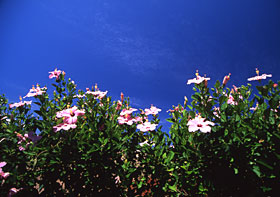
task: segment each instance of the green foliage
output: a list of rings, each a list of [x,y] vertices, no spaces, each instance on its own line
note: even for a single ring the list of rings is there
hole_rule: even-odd
[[[251,84],[244,86],[232,91],[217,81],[213,88],[209,89],[204,83],[196,84],[190,105],[178,106],[170,110],[170,118],[166,120],[172,123],[168,134],[163,132],[160,127],[152,131],[142,132],[137,129],[136,125],[119,124],[118,119],[122,109],[129,108],[129,99],[125,98],[120,109],[117,102],[113,100],[108,96],[98,98],[91,94],[86,94],[82,91],[77,91],[76,86],[71,80],[65,80],[63,74],[51,85],[55,88],[52,95],[49,95],[50,89],[40,95],[35,96],[32,108],[28,105],[9,109],[7,100],[4,95],[0,95],[0,160],[7,163],[1,170],[10,173],[9,177],[1,179],[0,196],[6,196],[11,188],[23,188],[19,193],[27,193],[34,196],[95,196],[229,196],[272,196],[280,190],[279,184],[280,158],[280,134],[279,87],[271,81],[266,85],[256,87],[259,94],[252,96]],[[74,106],[85,111],[84,115],[78,117],[76,128],[67,130],[54,131],[54,127],[62,123],[63,119],[56,117],[58,112]],[[211,127],[211,132],[205,133],[199,131],[189,132],[188,122],[199,115],[216,124]],[[24,135],[37,130],[42,138],[36,142],[27,139],[20,141]],[[159,120],[157,115],[153,115],[152,123],[158,124]],[[132,115],[142,117],[142,113]],[[250,109],[255,106],[254,110]]]

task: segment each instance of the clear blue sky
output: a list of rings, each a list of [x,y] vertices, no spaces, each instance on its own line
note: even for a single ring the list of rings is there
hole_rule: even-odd
[[[234,84],[238,86],[247,83],[247,78],[255,75],[255,67],[259,68],[261,73],[272,73],[275,81],[280,78],[280,4],[279,0],[236,0],[232,1],[216,0],[122,0],[34,0],[19,1],[2,0],[0,4],[0,94],[5,93],[11,102],[19,102],[18,97],[26,95],[30,88],[37,83],[51,87],[51,82],[48,78],[48,72],[57,67],[62,70],[78,84],[78,88],[84,89],[98,83],[100,89],[109,91],[108,95],[117,100],[121,92],[130,97],[132,106],[139,108],[149,108],[151,103],[162,109],[161,116],[162,120],[168,116],[166,112],[172,106],[183,102],[184,95],[189,96],[192,92],[192,86],[186,86],[187,79],[193,78],[196,69],[211,78],[210,86],[218,79],[222,81],[224,74],[232,73],[229,86]]]

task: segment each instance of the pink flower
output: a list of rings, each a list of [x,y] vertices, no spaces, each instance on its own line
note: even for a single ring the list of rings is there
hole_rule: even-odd
[[[62,71],[61,70],[57,70],[57,67],[54,71],[50,72],[48,73],[50,73],[49,78],[50,79],[56,77],[56,81],[57,80],[59,79],[59,75],[60,75]]]
[[[211,127],[208,125],[214,126],[214,123],[209,121],[205,121],[204,122],[205,118],[201,118],[200,116],[196,117],[194,118],[196,119],[192,119],[188,121],[187,126],[189,126],[189,132],[194,132],[198,130],[199,130],[204,133],[210,132],[211,131]]]
[[[122,116],[126,115],[127,114],[128,115],[132,114],[135,110],[136,111],[138,110],[134,108],[126,108],[128,109],[123,109],[120,114]]]
[[[7,163],[5,162],[0,162],[0,168],[4,167]]]
[[[259,72],[259,71],[256,67],[256,72],[257,76],[249,78],[248,77],[248,81],[253,81],[258,80],[259,81],[263,79],[266,79],[268,77],[272,77],[272,75],[270,74],[262,74],[260,77]]]
[[[32,101],[23,101],[25,102],[19,101],[21,102],[10,104],[9,107],[11,108],[16,107],[20,107],[26,105],[24,104],[28,105],[31,105]]]
[[[227,102],[227,104],[233,105],[237,105],[238,104],[235,100],[234,102],[234,97],[231,95],[229,95]]]
[[[6,173],[2,170],[2,166],[3,168],[6,164],[6,162],[0,162],[0,177],[6,179],[9,175],[10,174],[6,172]]]
[[[188,85],[192,83],[200,84],[201,82],[206,81],[206,83],[209,79],[210,81],[210,78],[207,78],[199,76],[198,71],[196,73],[196,78],[192,79],[189,79],[187,83]]]
[[[214,112],[213,113],[216,117],[220,118],[219,112],[220,114],[220,108],[218,107],[214,107]]]
[[[12,188],[9,190],[8,197],[10,197],[14,195],[19,192],[19,191],[23,189],[24,188],[18,188],[20,189],[14,188]]]
[[[135,119],[130,116],[132,115],[127,114],[126,115],[118,117],[117,119],[119,124],[123,125],[122,124],[132,125],[135,121]]]
[[[115,108],[117,111],[121,109],[122,103],[123,102],[119,101],[117,103],[117,107]]]
[[[94,91],[87,90],[86,94],[90,94],[94,96],[95,100],[97,98],[101,100],[108,92],[108,91],[103,92],[98,90]]]
[[[115,178],[115,184],[121,183],[120,177],[118,176],[116,177]]]
[[[138,129],[143,132],[150,131],[152,131],[156,129],[157,124],[151,124],[150,122],[146,121],[145,123],[139,124],[137,125],[137,129]]]
[[[45,93],[45,91],[47,88],[46,87],[42,88],[39,87],[39,85],[37,85],[36,89],[33,85],[32,90],[31,88],[27,95],[22,98],[30,97],[34,97],[39,95],[43,95],[41,94]]]
[[[58,111],[56,117],[58,118],[62,118],[62,117],[64,118],[63,122],[69,124],[75,124],[77,121],[77,117],[80,116],[84,115],[85,114],[84,110],[78,110],[76,106],[73,107],[59,112]]]
[[[76,124],[72,124],[62,123],[58,125],[53,127],[55,133],[56,132],[57,132],[61,130],[61,129],[65,130],[74,129],[78,126]]]
[[[161,109],[158,108],[153,106],[152,104],[150,108],[151,109],[145,109],[145,115],[150,115],[150,114],[154,115],[158,114],[159,111],[160,113]]]
[[[137,121],[130,115],[135,111],[137,111],[137,109],[133,108],[126,108],[128,109],[123,109],[120,114],[120,115],[117,119],[119,124],[126,124],[131,125],[135,122]]]

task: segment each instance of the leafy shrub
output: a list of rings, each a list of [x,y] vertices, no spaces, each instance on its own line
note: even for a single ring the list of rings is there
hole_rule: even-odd
[[[1,179],[0,196],[9,194],[36,196],[138,196],[195,196],[199,195],[218,196],[263,196],[272,195],[279,192],[280,127],[279,94],[279,85],[270,81],[265,85],[255,86],[259,94],[254,94],[250,84],[231,90],[225,87],[230,75],[226,76],[222,84],[218,80],[213,88],[209,89],[207,85],[208,78],[197,76],[188,83],[196,83],[190,105],[186,97],[184,105],[179,105],[170,110],[170,118],[166,120],[172,123],[169,133],[162,132],[157,113],[161,110],[153,106],[149,109],[134,109],[130,107],[129,98],[125,98],[121,95],[121,101],[112,101],[111,97],[107,96],[107,91],[103,92],[98,89],[97,85],[85,91],[77,90],[76,85],[71,79],[66,80],[64,72],[57,70],[51,72],[49,77],[55,79],[53,95],[49,94],[50,90],[45,87],[38,85],[30,90],[26,97],[34,97],[33,103],[23,102],[8,105],[8,102],[4,95],[0,96],[0,160],[1,164],[0,171]],[[259,72],[255,80],[260,80]]]

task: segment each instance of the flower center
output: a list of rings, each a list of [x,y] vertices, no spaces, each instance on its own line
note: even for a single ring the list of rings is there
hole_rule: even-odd
[[[197,124],[197,127],[202,127],[202,124]]]
[[[70,114],[72,117],[75,116],[75,115],[72,110],[70,110]]]

